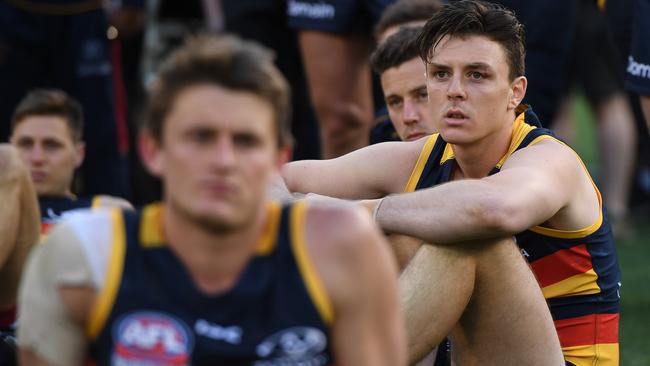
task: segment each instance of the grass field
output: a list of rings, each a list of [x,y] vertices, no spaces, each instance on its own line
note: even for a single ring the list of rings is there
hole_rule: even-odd
[[[617,242],[618,253],[622,272],[622,283],[621,294],[622,298],[620,338],[621,350],[621,366],[650,366],[650,217],[646,216],[632,217],[633,231],[626,239]],[[578,135],[575,148],[581,156],[594,175],[598,170],[598,154],[593,131],[593,118],[584,99],[579,98],[574,105],[573,111],[576,118]]]

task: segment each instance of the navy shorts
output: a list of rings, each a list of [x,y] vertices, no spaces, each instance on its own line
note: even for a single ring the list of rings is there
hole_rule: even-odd
[[[635,15],[636,16],[634,24],[630,54],[627,61],[626,78],[626,88],[641,95],[650,96],[650,0],[637,0]]]
[[[288,23],[291,28],[302,30],[314,30],[335,33],[366,32],[371,35],[371,30],[385,8],[396,0],[288,0],[287,5],[287,11]]]

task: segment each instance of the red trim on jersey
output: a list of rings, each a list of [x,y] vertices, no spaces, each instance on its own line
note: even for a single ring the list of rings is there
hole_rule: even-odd
[[[126,120],[127,110],[126,93],[123,78],[121,56],[121,44],[119,40],[110,40],[111,48],[111,58],[113,69],[113,84],[115,107],[114,111],[116,124],[118,142],[118,150],[122,155],[126,155],[129,150],[129,142],[128,129]]]
[[[585,243],[577,246],[566,249],[560,250],[550,255],[541,258],[531,263],[531,266],[536,276],[541,287],[545,287],[553,284],[578,274],[584,273],[592,269],[592,259],[590,254],[587,250]]]

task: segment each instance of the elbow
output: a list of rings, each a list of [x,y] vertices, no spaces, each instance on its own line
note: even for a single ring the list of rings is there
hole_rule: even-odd
[[[296,174],[295,170],[297,169],[294,163],[287,163],[282,166],[280,172],[281,177],[289,192],[293,193],[295,192],[304,193],[308,192],[303,192],[299,177],[300,177],[300,174]]]
[[[522,222],[522,211],[519,205],[510,198],[498,197],[500,198],[486,199],[482,200],[475,211],[476,219],[487,233],[493,236],[506,236],[516,234],[526,229]]]

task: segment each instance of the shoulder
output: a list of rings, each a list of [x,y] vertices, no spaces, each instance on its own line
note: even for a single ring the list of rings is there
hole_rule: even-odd
[[[367,277],[362,274],[385,272],[397,274],[395,263],[391,260],[388,243],[379,229],[365,210],[351,203],[316,202],[307,204],[305,211],[305,239],[310,256],[325,282],[327,287],[356,287],[356,284],[363,284]]]
[[[512,154],[510,158],[505,161],[503,168],[506,169],[516,166],[528,165],[536,168],[559,169],[575,169],[584,167],[582,162],[576,152],[570,147],[561,141],[551,136],[543,135],[537,138],[529,145],[520,149]]]
[[[92,202],[92,208],[110,208],[115,207],[125,209],[134,209],[130,202],[122,198],[106,195],[98,195],[93,197]]]
[[[305,227],[307,231],[307,235],[313,239],[308,241],[323,247],[327,250],[336,251],[344,251],[348,253],[358,250],[372,244],[368,242],[368,239],[373,239],[380,235],[379,231],[366,211],[354,204],[345,202],[310,201],[309,203],[305,203]]]
[[[11,144],[2,143],[0,146],[0,183],[10,181],[17,180],[23,172],[26,172],[26,169],[20,158],[18,151]]]
[[[98,210],[80,209],[67,212],[63,218],[47,235],[39,247],[40,260],[49,270],[48,276],[59,277],[66,281],[76,282],[82,278],[75,278],[87,269],[93,277],[89,279],[95,287],[101,287],[108,257],[115,233],[115,227],[121,214],[120,210]]]

